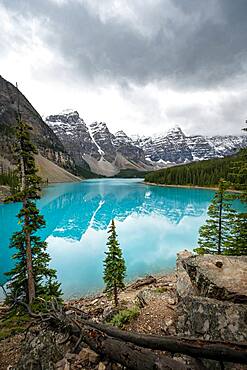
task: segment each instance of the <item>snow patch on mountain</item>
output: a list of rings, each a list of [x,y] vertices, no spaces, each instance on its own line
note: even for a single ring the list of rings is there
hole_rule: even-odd
[[[89,125],[89,130],[90,136],[94,144],[96,145],[101,156],[103,156],[105,153],[100,147],[96,141],[95,140],[93,134],[91,125]]]

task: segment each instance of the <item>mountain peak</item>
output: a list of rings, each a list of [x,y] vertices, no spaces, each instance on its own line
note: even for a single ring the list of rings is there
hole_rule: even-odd
[[[98,132],[109,132],[109,130],[106,123],[104,122],[98,122],[96,121],[91,124],[90,123],[90,127],[93,133]]]
[[[48,116],[47,118],[46,116],[46,123],[51,126],[55,124],[55,125],[66,124],[70,125],[81,124],[85,125],[84,121],[80,117],[78,111],[69,109],[65,109],[67,110],[63,110],[61,113]]]
[[[114,136],[117,137],[123,137],[128,138],[127,134],[122,130],[120,130],[116,132]]]
[[[167,137],[169,135],[175,135],[173,134],[185,137],[185,135],[182,130],[180,126],[177,125],[175,126],[174,127],[169,129],[167,133]]]

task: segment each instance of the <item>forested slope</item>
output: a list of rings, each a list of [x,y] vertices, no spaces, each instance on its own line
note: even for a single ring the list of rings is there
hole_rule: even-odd
[[[246,165],[247,149],[243,149],[236,155],[219,159],[215,159],[190,163],[185,165],[181,165],[168,168],[152,172],[145,175],[145,182],[149,182],[158,184],[175,185],[201,186],[212,187],[217,186],[220,178],[223,178],[231,181],[235,189],[241,189],[243,185],[247,185],[247,178],[241,178],[241,181],[237,175],[237,173]]]

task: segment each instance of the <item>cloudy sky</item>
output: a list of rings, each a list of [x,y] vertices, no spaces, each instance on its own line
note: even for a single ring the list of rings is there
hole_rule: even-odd
[[[123,128],[128,134],[150,134],[164,132],[175,125],[180,125],[187,134],[239,134],[247,116],[247,0],[69,0],[0,0],[1,31],[0,36],[0,74],[13,83],[17,81],[21,90],[42,116],[57,113],[66,108],[76,109],[88,124],[94,121],[105,121],[113,132]]]

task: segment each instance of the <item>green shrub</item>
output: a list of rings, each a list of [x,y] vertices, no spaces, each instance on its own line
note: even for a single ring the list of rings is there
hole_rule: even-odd
[[[135,306],[129,309],[125,309],[120,311],[111,319],[110,323],[114,326],[116,326],[120,328],[123,328],[123,326],[131,321],[137,317],[140,313],[140,311],[138,307]]]

